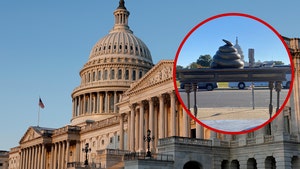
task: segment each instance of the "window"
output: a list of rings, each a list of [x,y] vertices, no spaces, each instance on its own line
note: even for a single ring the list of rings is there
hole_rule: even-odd
[[[96,72],[93,72],[93,75],[92,80],[95,81],[96,77]]]
[[[88,73],[87,77],[87,81],[90,82],[90,73]]]
[[[125,80],[129,80],[129,71],[128,68],[125,72]]]
[[[104,145],[104,140],[103,141],[102,139],[101,144]]]
[[[108,73],[106,69],[104,72],[104,80],[107,80]]]
[[[118,79],[122,79],[122,69],[119,69],[118,72]]]
[[[132,73],[132,80],[136,80],[136,70],[133,70]]]
[[[110,143],[113,143],[113,137],[110,137]]]
[[[139,79],[141,79],[143,75],[142,69],[141,71],[140,69],[139,75]]]
[[[111,79],[114,79],[115,75],[115,70],[113,68],[111,71]]]

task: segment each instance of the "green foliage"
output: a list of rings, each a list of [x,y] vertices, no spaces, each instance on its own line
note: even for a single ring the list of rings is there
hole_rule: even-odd
[[[274,64],[277,65],[283,65],[285,64],[281,61],[274,61]]]
[[[193,62],[187,67],[191,69],[198,68],[200,66],[195,62]]]
[[[212,61],[212,57],[208,54],[204,55],[199,55],[201,56],[197,59],[196,63],[201,66],[204,67],[210,67]]]

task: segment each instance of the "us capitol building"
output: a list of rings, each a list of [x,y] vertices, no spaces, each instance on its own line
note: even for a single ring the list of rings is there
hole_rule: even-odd
[[[149,50],[143,41],[134,35],[128,25],[129,12],[126,8],[124,0],[120,0],[119,5],[114,12],[115,23],[110,33],[98,41],[91,50],[88,60],[80,71],[81,83],[72,91],[72,100],[73,106],[71,124],[56,129],[46,127],[30,126],[19,142],[19,146],[12,148],[9,153],[9,169],[76,169],[85,168],[84,161],[88,159],[88,168],[121,168],[148,169],[152,168],[159,169],[233,169],[285,169],[300,168],[300,104],[298,95],[299,91],[299,62],[300,52],[299,47],[300,41],[296,38],[285,38],[290,48],[295,65],[295,74],[294,89],[289,102],[282,113],[272,122],[272,135],[268,134],[264,128],[251,133],[240,135],[229,135],[217,133],[202,127],[194,122],[183,109],[178,100],[175,93],[172,74],[174,60],[162,60],[154,65]],[[147,130],[151,131],[150,136],[155,138],[148,143],[153,156],[145,158],[145,154],[148,150],[148,144],[143,136],[147,136]]]

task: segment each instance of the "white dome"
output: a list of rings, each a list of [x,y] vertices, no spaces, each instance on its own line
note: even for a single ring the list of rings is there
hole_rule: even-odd
[[[138,38],[129,31],[113,31],[97,42],[94,46],[90,54],[89,60],[98,59],[102,56],[105,57],[108,55],[129,55],[133,56],[142,57],[139,59],[152,63],[152,58],[149,50],[143,41]]]

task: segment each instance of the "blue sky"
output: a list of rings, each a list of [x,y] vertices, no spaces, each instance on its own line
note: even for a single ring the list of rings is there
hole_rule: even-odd
[[[90,51],[94,44],[111,30],[114,22],[113,11],[118,7],[118,0],[91,0],[87,1],[79,0],[54,0],[50,1],[30,0],[25,1],[19,0],[1,0],[0,5],[0,85],[0,130],[1,136],[0,149],[8,150],[12,147],[17,146],[19,141],[29,126],[37,125],[38,99],[40,95],[46,107],[41,111],[40,126],[56,128],[61,127],[69,123],[72,111],[71,93],[74,88],[78,86],[80,82],[79,71],[88,59]],[[129,24],[135,35],[146,43],[151,52],[154,63],[162,59],[173,59],[180,44],[187,33],[196,25],[207,18],[221,13],[234,12],[246,13],[257,17],[267,22],[283,35],[290,37],[300,37],[300,26],[298,9],[300,2],[295,0],[287,1],[255,0],[247,1],[233,0],[221,1],[217,0],[203,1],[196,0],[182,1],[164,0],[140,1],[126,0],[126,7],[130,11]],[[245,38],[240,36],[240,44],[244,49],[251,45],[245,42]],[[222,37],[233,41],[236,35],[230,37]],[[220,39],[216,47],[224,44]]]
[[[226,16],[222,15],[219,15],[213,18],[209,18],[206,22],[202,22],[195,27],[195,31],[193,28],[190,35],[185,41],[178,57],[177,64],[185,67],[196,61],[200,55],[210,54],[212,58],[214,56],[219,47],[226,44],[221,40],[224,39],[231,41],[234,45],[236,42],[236,37],[238,37],[238,43],[241,47],[243,51],[245,61],[248,61],[248,49],[251,48],[255,49],[255,61],[281,61],[286,64],[290,64],[289,56],[286,49],[284,45],[276,33],[267,26],[250,16],[242,16],[239,14],[226,14]]]

